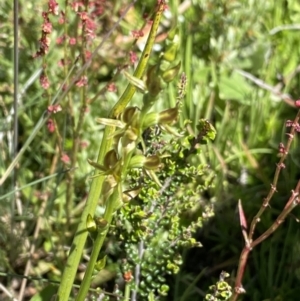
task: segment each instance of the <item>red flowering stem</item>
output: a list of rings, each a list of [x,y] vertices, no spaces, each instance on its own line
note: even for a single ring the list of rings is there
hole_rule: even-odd
[[[71,76],[76,66],[77,58],[75,60],[73,65],[68,73],[67,78],[63,82],[57,91],[56,95],[52,98],[51,105],[60,103],[74,86],[74,85],[79,79],[86,69],[89,67],[92,60],[97,54],[98,52],[107,40],[112,34],[119,25],[121,20],[122,20],[128,11],[134,4],[137,0],[133,0],[127,7],[116,23],[112,27],[104,36],[102,40],[93,52],[83,67],[79,69],[76,73],[68,86],[66,86],[67,79]],[[14,168],[18,163],[20,159],[32,141],[35,137],[37,132],[42,128],[47,121],[50,115],[43,113],[41,117],[35,126],[27,140],[25,142],[23,146],[20,150],[17,155],[3,174],[0,179],[0,186],[5,182],[10,174]]]
[[[296,131],[300,116],[300,110],[299,110],[293,122],[292,121],[290,132],[286,135],[288,135],[288,140],[283,152],[281,152],[282,155],[279,162],[278,162],[277,166],[271,187],[267,196],[264,200],[260,209],[256,215],[253,219],[250,227],[249,236],[249,237],[250,242],[252,240],[255,229],[255,228],[261,217],[266,208],[269,206],[269,203],[276,190],[278,180],[281,170],[285,167],[284,162],[287,156]]]
[[[279,226],[283,223],[288,214],[299,204],[299,200],[300,180],[299,180],[296,187],[292,192],[290,197],[283,210],[279,215],[274,223],[259,237],[255,240],[249,245],[246,244],[242,251],[240,256],[239,265],[235,282],[235,290],[233,295],[230,301],[235,301],[239,294],[246,293],[242,285],[242,280],[246,266],[247,261],[250,251],[256,246],[262,242],[277,230]]]
[[[278,229],[278,228],[283,222],[287,216],[299,203],[300,180],[299,180],[295,189],[292,193],[284,208],[275,221],[261,236],[254,240],[253,239],[255,228],[265,210],[268,206],[271,199],[275,192],[280,172],[285,167],[284,162],[288,154],[295,134],[300,131],[299,119],[300,117],[300,110],[299,110],[294,120],[286,122],[286,126],[291,128],[289,133],[287,133],[288,139],[286,146],[281,142],[279,146],[279,152],[281,153],[281,157],[278,163],[270,190],[267,196],[264,200],[261,207],[256,215],[253,219],[250,227],[249,234],[245,233],[246,221],[244,218],[244,214],[240,203],[239,206],[240,217],[242,217],[241,225],[244,226],[242,232],[245,239],[245,246],[241,253],[235,284],[235,290],[230,300],[235,301],[241,293],[246,293],[242,285],[242,281],[249,253],[256,246],[262,242]]]
[[[259,244],[272,234],[283,222],[287,216],[299,203],[299,197],[298,199],[300,185],[300,181],[299,180],[296,188],[295,191],[293,189],[291,196],[284,209],[277,218],[276,220],[269,229],[265,231],[262,235],[253,241],[251,245],[252,248]]]

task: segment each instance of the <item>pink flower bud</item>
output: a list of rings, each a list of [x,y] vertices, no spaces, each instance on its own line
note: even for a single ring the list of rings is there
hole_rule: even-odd
[[[67,164],[70,163],[70,159],[68,155],[64,153],[61,157],[61,161]]]
[[[42,73],[40,77],[40,82],[41,86],[45,89],[48,89],[50,87],[50,83],[48,77],[47,78],[46,74]]]
[[[61,111],[62,109],[60,105],[58,104],[56,105],[49,105],[47,109],[47,110],[49,113],[53,113],[55,114]]]
[[[54,0],[49,0],[48,5],[48,12],[53,14],[54,15],[58,15],[59,11],[58,3]]]
[[[71,45],[75,45],[76,43],[76,38],[70,38],[69,41],[70,46]]]
[[[51,33],[52,31],[52,24],[50,22],[46,21],[45,21],[42,26],[42,31],[45,33]]]
[[[82,76],[76,83],[77,88],[78,87],[82,87],[87,85],[88,80],[86,76]]]
[[[49,132],[52,133],[55,131],[55,124],[53,120],[51,119],[50,118],[47,122],[47,127]]]

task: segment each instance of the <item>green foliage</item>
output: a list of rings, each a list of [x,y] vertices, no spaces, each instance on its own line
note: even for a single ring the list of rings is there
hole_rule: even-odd
[[[229,274],[223,271],[222,272],[218,282],[214,285],[210,286],[209,289],[212,293],[210,293],[205,296],[205,300],[212,301],[216,301],[229,300],[232,295],[232,289],[230,285],[225,281],[225,278],[229,277]]]
[[[247,221],[253,217],[269,189],[275,166],[278,144],[285,139],[284,123],[288,119],[293,119],[295,109],[288,106],[299,97],[299,2],[290,0],[266,1],[224,0],[168,1],[169,11],[164,15],[146,76],[142,78],[132,75],[147,34],[133,41],[132,31],[138,34],[143,25],[148,23],[142,16],[153,13],[156,1],[138,1],[108,36],[108,32],[122,13],[127,1],[102,1],[97,10],[81,6],[77,12],[59,2],[59,9],[65,13],[67,22],[61,23],[62,14],[49,16],[52,27],[48,54],[40,58],[32,58],[39,49],[43,19],[40,13],[48,9],[48,2],[21,0],[19,14],[19,84],[18,119],[19,127],[18,150],[24,147],[25,152],[18,160],[16,174],[0,185],[1,214],[0,225],[0,251],[1,283],[9,287],[11,280],[20,285],[20,280],[15,276],[4,277],[8,273],[23,274],[29,257],[33,259],[31,273],[44,281],[60,279],[77,225],[84,209],[90,185],[104,178],[101,199],[97,200],[96,209],[80,221],[90,238],[82,255],[82,267],[90,261],[90,251],[99,233],[104,236],[110,230],[103,249],[95,261],[101,271],[93,270],[93,285],[102,287],[106,283],[125,281],[125,287],[108,288],[115,295],[102,297],[107,300],[136,291],[144,299],[203,299],[207,288],[218,278],[220,266],[234,276],[242,243],[242,235],[235,213],[237,200],[242,199]],[[240,295],[240,300],[296,300],[299,295],[298,247],[299,233],[294,219],[290,217],[272,238],[253,250],[243,279],[246,295]],[[0,106],[1,148],[0,173],[2,177],[13,159],[12,144],[13,63],[12,58],[13,34],[12,28],[13,12],[12,1],[2,1],[0,5]],[[257,228],[259,235],[273,223],[299,177],[299,143],[296,139],[278,183],[275,197]],[[120,146],[106,158],[106,162],[98,162],[96,157],[105,126],[117,126],[112,138]],[[128,82],[140,92],[131,99],[130,107],[115,112],[115,116],[109,116],[110,109],[116,104]],[[104,42],[82,75],[87,77],[88,85],[81,87],[84,81],[71,82],[85,64],[85,55],[94,51],[100,42]],[[95,26],[91,40],[85,40],[80,15],[86,9]],[[113,226],[103,217],[104,207],[112,196],[116,199]],[[68,96],[59,99],[61,85],[65,79],[70,88]],[[42,296],[44,283],[29,279],[27,284],[33,286]],[[39,81],[41,74],[48,76],[50,87],[43,90]],[[75,282],[81,284],[83,271],[80,265]],[[61,112],[51,107],[57,100],[61,106]],[[218,292],[217,284],[208,292],[212,296]],[[183,70],[187,79],[179,81],[178,76]],[[128,165],[127,172],[122,172],[124,162]],[[91,176],[92,169],[97,167],[97,175]],[[56,131],[49,133],[49,126],[55,126]],[[36,252],[27,254],[33,244]],[[100,292],[89,293],[98,299]],[[191,253],[181,252],[194,246]],[[70,38],[76,38],[76,44],[70,44]],[[171,277],[177,271],[175,285]],[[103,156],[114,148],[103,151]],[[9,297],[0,294],[1,300]],[[54,123],[45,122],[50,117]]]
[[[158,186],[154,180],[142,174],[140,170],[131,171],[128,176],[129,187],[134,188],[137,182],[142,187],[138,197],[123,206],[116,216],[115,221],[115,227],[113,232],[116,242],[122,241],[119,252],[113,254],[122,262],[126,262],[125,267],[121,265],[123,274],[131,270],[138,290],[145,301],[150,292],[164,295],[165,276],[169,274],[177,274],[182,263],[181,253],[184,248],[201,247],[200,243],[193,238],[195,231],[203,226],[203,223],[213,215],[213,210],[209,204],[199,200],[199,196],[203,190],[207,188],[207,184],[203,182],[206,166],[193,166],[189,164],[189,157],[182,154],[193,153],[192,146],[185,142],[188,133],[181,133],[183,138],[175,139],[161,132],[157,134],[158,128],[151,128],[144,133],[147,155],[158,155],[162,158],[160,170],[156,171],[156,176],[162,185]],[[139,273],[133,272],[137,270],[138,266]]]
[[[187,46],[182,49],[183,66],[189,79],[187,93],[183,109],[184,117],[194,121],[191,126],[196,132],[198,120],[200,116],[212,121],[218,135],[206,155],[193,160],[199,163],[210,164],[215,185],[210,190],[210,197],[221,207],[216,206],[216,216],[201,235],[201,241],[210,253],[211,262],[207,263],[205,258],[199,265],[199,269],[205,267],[212,268],[221,264],[217,258],[222,257],[224,265],[228,258],[239,255],[238,244],[232,243],[242,238],[237,222],[233,217],[237,199],[241,199],[245,207],[246,217],[249,222],[267,193],[274,173],[278,143],[284,141],[282,129],[286,120],[294,118],[295,112],[283,100],[282,94],[289,93],[294,100],[300,97],[298,88],[299,76],[297,71],[299,50],[298,42],[292,43],[298,32],[294,24],[298,9],[293,1],[277,1],[275,5],[272,1],[197,1],[185,11],[181,25],[182,39],[181,43]],[[243,281],[247,294],[239,299],[261,300],[265,298],[278,296],[280,291],[283,296],[285,290],[279,282],[296,283],[295,275],[291,276],[288,269],[283,268],[284,264],[274,260],[266,261],[273,248],[266,240],[265,247],[253,252],[256,259],[255,264],[249,260],[246,272],[246,277]],[[281,207],[284,198],[277,195],[289,195],[288,188],[292,190],[299,175],[297,169],[299,159],[287,162],[287,168],[281,176],[274,201],[259,225],[259,234],[270,225]],[[274,234],[284,238],[285,244],[292,243],[292,239],[299,240],[298,234],[285,236],[288,227]],[[190,266],[197,265],[197,260],[187,257],[187,261],[191,261]],[[281,270],[275,280],[272,276],[279,266]],[[200,251],[192,254],[197,258],[205,255]],[[283,85],[278,78],[279,73],[285,81]],[[279,288],[273,296],[274,285]],[[275,250],[281,250],[280,246],[276,244]],[[204,287],[202,281],[196,287]],[[287,268],[289,264],[288,258],[285,262]],[[271,278],[267,286],[265,280]],[[206,280],[208,287],[212,281]],[[296,140],[294,148],[299,146]]]
[[[201,204],[198,197],[206,186],[201,181],[205,167],[200,165],[196,167],[188,163],[189,155],[197,152],[197,142],[215,138],[215,131],[208,121],[203,121],[199,128],[199,138],[188,135],[187,130],[178,132],[172,127],[178,119],[179,110],[184,93],[186,78],[182,75],[179,87],[176,106],[159,112],[148,112],[156,100],[165,79],[165,71],[170,69],[166,63],[166,56],[162,55],[158,59],[157,64],[151,66],[147,76],[146,85],[137,77],[126,75],[131,84],[144,92],[142,108],[130,107],[124,108],[121,114],[114,119],[100,118],[99,122],[107,126],[118,128],[107,137],[113,139],[113,148],[106,153],[102,164],[90,161],[90,164],[100,171],[96,176],[104,176],[101,198],[102,202],[106,206],[104,219],[110,207],[115,216],[113,237],[117,239],[115,245],[121,239],[124,244],[118,246],[121,252],[113,254],[119,259],[124,280],[134,293],[146,298],[149,294],[166,296],[169,289],[164,275],[178,273],[182,262],[181,253],[183,248],[197,247],[201,245],[191,236],[198,228],[202,227],[204,221],[213,215],[212,208],[207,204]],[[94,251],[98,241],[102,242],[106,232],[100,234],[99,230],[94,242]],[[89,229],[93,231],[95,226],[88,214],[87,224]],[[165,55],[171,47],[174,52],[174,43],[166,43]],[[194,221],[190,216],[192,210],[198,211]],[[154,76],[153,70],[157,70],[161,77]],[[175,80],[176,72],[172,72],[172,76]],[[173,79],[168,75],[167,82]],[[164,64],[164,69],[159,68]]]
[[[37,294],[29,300],[32,301],[51,301],[52,296],[53,296],[56,291],[56,286],[52,285],[48,285],[50,286],[47,286]]]

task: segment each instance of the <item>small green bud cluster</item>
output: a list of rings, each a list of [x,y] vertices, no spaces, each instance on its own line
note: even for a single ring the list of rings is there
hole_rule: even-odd
[[[166,283],[166,275],[177,274],[182,263],[181,253],[184,248],[200,247],[201,243],[195,240],[193,233],[202,226],[203,222],[213,215],[213,210],[206,204],[200,200],[200,195],[206,185],[201,181],[206,169],[205,165],[193,166],[189,165],[187,157],[182,157],[182,153],[190,150],[194,143],[186,143],[185,138],[178,139],[162,132],[158,133],[156,127],[149,129],[143,134],[147,150],[146,155],[157,156],[161,158],[161,169],[156,172],[157,178],[162,185],[160,186],[154,181],[139,170],[132,170],[127,177],[127,181],[133,185],[138,182],[141,187],[140,192],[136,198],[124,206],[117,212],[115,233],[118,241],[122,240],[121,250],[126,253],[122,255],[126,260],[127,269],[134,271],[138,265],[141,271],[139,275],[133,274],[133,278],[139,276],[139,284],[137,288],[142,300],[146,300],[150,292],[164,296],[169,289]],[[196,218],[191,217],[193,210],[200,205]]]
[[[212,301],[224,301],[229,300],[229,299],[232,295],[232,289],[230,285],[225,281],[225,278],[229,277],[229,274],[223,271],[222,271],[220,275],[219,281],[214,285],[210,286],[209,289],[212,292],[205,296],[205,300]]]

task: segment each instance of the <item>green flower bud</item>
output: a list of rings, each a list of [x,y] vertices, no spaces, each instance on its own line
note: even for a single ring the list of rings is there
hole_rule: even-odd
[[[178,49],[178,44],[176,43],[172,43],[165,53],[164,53],[163,57],[166,61],[171,62],[173,62],[176,58],[177,53]]]
[[[106,229],[108,224],[107,220],[106,220],[103,218],[96,218],[96,220],[95,220],[98,230],[99,228],[102,229]]]
[[[167,43],[167,47],[165,52],[163,55],[163,59],[169,62],[173,62],[176,58],[177,53],[179,48],[180,42],[180,40],[178,28],[175,27],[173,30],[171,30],[168,36]]]
[[[113,149],[109,151],[108,151],[105,156],[104,159],[104,168],[105,166],[106,170],[108,170],[112,169],[118,162],[117,154],[115,150]]]
[[[179,27],[175,25],[168,33],[167,40],[170,41],[175,41],[173,40],[179,38]]]
[[[138,133],[137,129],[133,128],[134,127],[129,127],[124,133],[124,135],[122,141],[122,145],[126,146],[129,143],[133,141],[136,141],[138,138]]]
[[[128,202],[135,198],[140,192],[141,191],[141,187],[137,187],[137,188],[131,190],[127,190],[123,192],[122,196],[123,200],[123,202],[127,203]]]
[[[135,149],[136,145],[136,140],[139,138],[138,133],[136,129],[129,127],[124,133],[124,134],[121,140],[122,145],[124,153],[123,152],[124,157],[130,152]]]
[[[167,296],[169,290],[169,286],[164,284],[163,284],[158,291],[160,295],[165,296]]]
[[[96,232],[97,228],[96,222],[94,221],[93,217],[89,214],[88,214],[86,222],[86,227],[89,232],[92,233]]]
[[[136,155],[131,158],[130,164],[130,168],[144,168],[148,170],[156,170],[160,165],[160,159],[159,157],[155,155],[147,157],[146,157],[142,155]]]
[[[152,66],[148,68],[147,73],[147,78],[146,83],[148,90],[149,94],[153,97],[157,96],[160,92],[162,88],[161,87],[160,79],[158,75],[157,76],[158,71],[156,66]]]
[[[146,158],[144,165],[144,168],[148,170],[157,170],[160,166],[161,163],[160,160],[159,156],[155,155],[147,157]]]
[[[180,61],[177,65],[164,71],[162,74],[162,79],[167,83],[168,83],[174,80],[175,78],[178,74],[181,66],[181,62]]]
[[[103,183],[102,190],[101,192],[103,199],[104,204],[105,202],[113,192],[115,187],[117,186],[117,182],[114,176],[112,175],[108,175]]]
[[[98,271],[100,271],[105,268],[107,256],[105,255],[102,259],[98,260],[95,265],[95,269]]]
[[[133,119],[137,119],[137,114],[138,116],[140,111],[138,107],[127,107],[122,114],[122,121],[127,124],[132,124]]]
[[[167,109],[159,113],[159,124],[169,124],[174,122],[177,121],[178,115],[178,108],[176,107],[174,108]]]
[[[143,126],[142,124],[143,129],[146,129],[154,125],[158,124],[159,120],[159,113],[154,112],[146,114],[145,118],[144,119]]]

